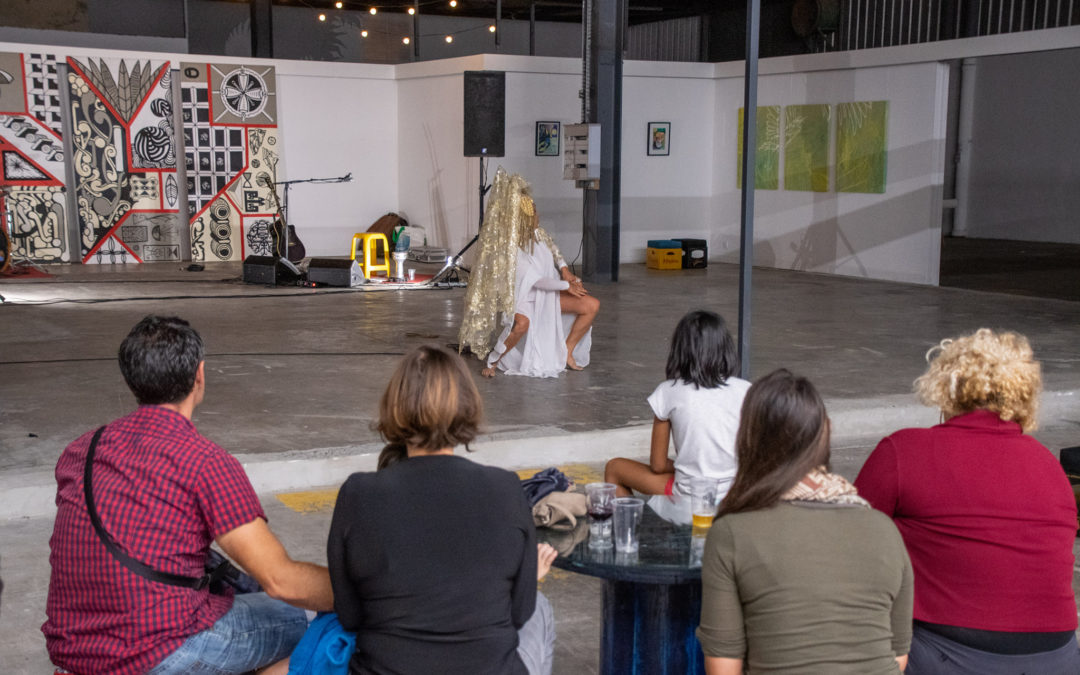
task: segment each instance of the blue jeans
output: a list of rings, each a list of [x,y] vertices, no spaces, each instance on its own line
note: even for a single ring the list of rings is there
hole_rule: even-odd
[[[245,673],[270,665],[288,657],[306,630],[308,623],[305,611],[269,597],[264,592],[236,595],[232,608],[210,628],[190,637],[176,650],[150,671],[148,675],[235,675]]]
[[[537,591],[536,605],[533,615],[518,632],[519,643],[517,649],[518,655],[525,665],[530,675],[551,675],[553,662],[553,650],[555,639],[555,621],[551,604],[545,596]]]

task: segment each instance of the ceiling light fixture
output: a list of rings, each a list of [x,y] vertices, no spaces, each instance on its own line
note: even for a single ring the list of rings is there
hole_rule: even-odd
[[[404,39],[403,37],[402,43],[406,45],[410,44],[411,41],[409,37],[405,37]]]
[[[376,15],[377,13],[377,8],[375,7],[371,7],[369,11],[371,13],[369,14]]]
[[[490,31],[488,32],[495,33],[496,31],[496,27],[493,23],[493,25],[490,25],[488,29]]]
[[[318,16],[318,20],[321,22],[325,22],[326,18],[326,15],[324,14],[319,14]]]
[[[365,29],[361,31],[361,37],[364,38],[368,37],[368,31]]]
[[[416,12],[415,8],[413,7],[409,7],[407,11],[409,15],[414,15]]]
[[[448,43],[452,43],[453,41],[453,37],[452,35],[448,35],[445,37],[445,41]]]

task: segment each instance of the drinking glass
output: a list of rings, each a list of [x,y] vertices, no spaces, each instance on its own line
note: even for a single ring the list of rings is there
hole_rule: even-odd
[[[642,516],[644,503],[642,499],[630,497],[615,498],[613,506],[614,516],[614,535],[616,552],[632,553],[638,551],[638,525]]]
[[[612,540],[612,503],[615,497],[616,485],[609,483],[590,483],[585,486],[587,499],[588,516],[590,531],[588,544],[590,548],[609,548],[613,545]]]
[[[711,526],[717,508],[716,504],[719,484],[719,480],[708,478],[699,477],[691,479],[691,500],[693,529],[704,530]]]

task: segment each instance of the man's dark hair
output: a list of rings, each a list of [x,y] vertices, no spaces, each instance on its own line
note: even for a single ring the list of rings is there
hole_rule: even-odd
[[[202,339],[187,321],[179,318],[148,315],[133,328],[121,345],[119,352],[119,365],[125,380],[140,405],[152,405],[180,402],[193,391],[199,363],[203,361],[204,349]]]

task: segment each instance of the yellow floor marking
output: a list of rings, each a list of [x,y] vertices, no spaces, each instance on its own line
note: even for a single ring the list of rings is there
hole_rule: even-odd
[[[338,493],[338,488],[322,490],[276,494],[279,501],[289,508],[299,513],[314,513],[331,510],[335,504]]]
[[[293,511],[300,513],[316,513],[332,510],[338,496],[338,488],[319,490],[283,493],[276,495],[277,499]],[[580,487],[591,482],[598,482],[603,480],[602,472],[597,470],[586,464],[568,464],[557,467]],[[531,468],[516,471],[517,475],[522,479],[529,478],[543,469]]]

